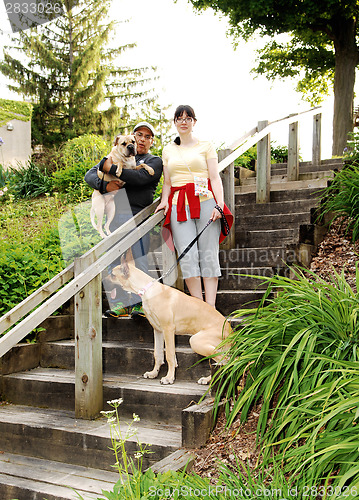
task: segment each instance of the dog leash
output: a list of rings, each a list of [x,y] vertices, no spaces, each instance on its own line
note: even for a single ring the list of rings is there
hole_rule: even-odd
[[[202,234],[213,221],[212,219],[209,219],[205,226],[200,232],[188,245],[182,252],[178,258],[177,258],[175,263],[171,267],[171,268],[164,273],[158,278],[154,279],[145,286],[138,291],[138,295],[142,296],[155,282],[161,281],[172,272],[177,266],[179,262],[188,252],[198,240]],[[214,206],[221,214],[222,218],[220,219],[221,223],[221,230],[224,235],[227,236],[230,230],[228,222],[223,211],[219,205]]]

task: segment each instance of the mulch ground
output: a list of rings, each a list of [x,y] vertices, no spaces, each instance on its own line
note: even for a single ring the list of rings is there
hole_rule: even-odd
[[[204,447],[194,451],[197,457],[192,470],[201,476],[209,478],[214,482],[219,477],[219,464],[225,464],[235,471],[237,467],[237,457],[251,468],[254,468],[259,457],[259,452],[256,442],[257,425],[260,408],[256,407],[251,412],[246,422],[241,425],[239,415],[229,429],[226,428],[225,414],[219,416],[215,427],[209,439]],[[342,220],[338,220],[333,224],[322,242],[319,246],[316,254],[313,258],[309,269],[325,280],[333,274],[333,269],[339,274],[343,272],[347,281],[356,292],[355,266],[359,259],[359,240],[354,245],[351,240],[351,232],[347,230],[347,224]]]

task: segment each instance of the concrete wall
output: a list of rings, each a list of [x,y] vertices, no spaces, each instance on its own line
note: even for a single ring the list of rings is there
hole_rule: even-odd
[[[5,167],[12,166],[16,167],[19,161],[22,165],[26,165],[31,156],[31,122],[30,120],[26,122],[16,119],[12,119],[6,124],[0,127],[0,136],[4,142],[0,147],[0,163]],[[8,125],[12,123],[13,130],[8,130]]]

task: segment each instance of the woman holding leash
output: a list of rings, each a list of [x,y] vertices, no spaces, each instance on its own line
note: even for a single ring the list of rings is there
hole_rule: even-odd
[[[176,110],[174,116],[174,123],[179,134],[175,141],[164,147],[162,154],[164,179],[161,201],[155,212],[163,209],[166,216],[164,227],[171,230],[175,247],[179,256],[205,227],[210,219],[212,221],[201,236],[180,261],[181,270],[190,294],[202,300],[202,277],[206,302],[215,308],[218,283],[218,278],[221,274],[219,260],[219,243],[226,237],[221,231],[221,217],[226,217],[230,226],[234,218],[224,203],[222,182],[219,175],[217,155],[213,146],[210,142],[197,139],[192,133],[197,120],[193,108],[187,105],[179,105]]]

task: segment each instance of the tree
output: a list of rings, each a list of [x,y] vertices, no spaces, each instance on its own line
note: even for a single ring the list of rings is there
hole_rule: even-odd
[[[349,133],[353,127],[353,106],[355,75],[355,70],[359,62],[359,53],[356,40],[357,34],[357,18],[359,7],[357,0],[190,0],[196,9],[211,7],[216,11],[220,11],[229,16],[230,32],[234,37],[242,37],[246,39],[255,34],[272,36],[284,33],[290,34],[292,38],[290,50],[279,50],[272,39],[262,53],[263,59],[262,70],[266,70],[266,63],[272,66],[273,76],[275,60],[280,61],[282,68],[285,63],[281,58],[286,55],[291,67],[286,68],[282,75],[296,66],[308,69],[302,84],[302,89],[316,88],[316,79],[323,74],[330,77],[330,71],[334,72],[334,106],[333,129],[333,155],[342,155]],[[281,74],[279,66],[277,74]]]
[[[0,64],[0,71],[17,84],[7,86],[12,90],[34,101],[33,124],[33,136],[34,142],[46,144],[57,143],[84,133],[107,133],[113,137],[122,121],[126,120],[133,106],[145,104],[153,99],[152,89],[147,88],[152,80],[154,68],[140,68],[116,67],[114,61],[122,52],[135,46],[133,43],[114,48],[108,46],[111,35],[118,24],[107,20],[107,16],[110,6],[110,0],[63,0],[64,15],[49,23],[20,33],[12,39],[12,45],[4,49],[4,59]],[[15,50],[20,53],[20,58],[15,58],[10,53]]]

